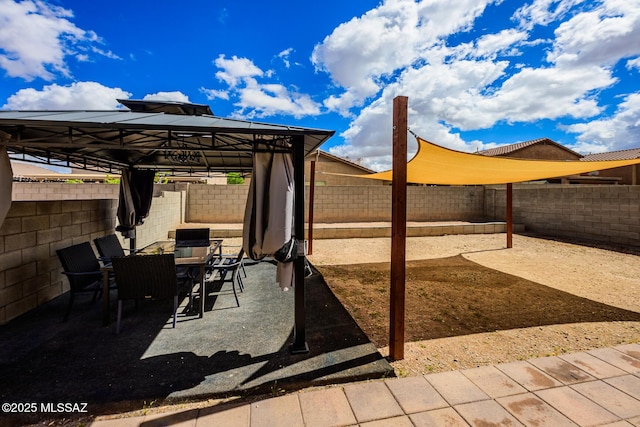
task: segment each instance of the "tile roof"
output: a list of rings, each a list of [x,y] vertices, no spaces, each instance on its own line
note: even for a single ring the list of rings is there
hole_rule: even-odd
[[[586,155],[580,160],[585,161],[590,161],[613,160],[624,160],[631,159],[640,158],[640,148],[631,148],[633,149],[622,150],[610,152],[600,153]]]
[[[478,154],[489,156],[502,156],[510,154],[520,150],[527,147],[542,143],[547,144],[555,145],[560,148],[569,152],[577,156],[582,157],[582,155],[562,145],[557,143],[549,138],[541,138],[533,140],[512,144],[506,145],[490,149],[479,151]]]

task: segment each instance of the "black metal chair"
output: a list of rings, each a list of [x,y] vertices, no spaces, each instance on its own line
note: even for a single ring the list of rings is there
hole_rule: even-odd
[[[100,256],[100,260],[104,263],[109,265],[111,258],[116,257],[122,257],[126,256],[125,252],[120,243],[120,242],[115,234],[111,234],[105,236],[94,239],[94,243],[98,252]]]
[[[57,250],[56,252],[63,268],[63,273],[68,279],[70,286],[70,291],[69,304],[64,317],[64,321],[68,320],[76,294],[88,292],[93,292],[92,304],[103,290],[102,272],[100,264],[89,242],[84,242]],[[115,284],[110,284],[110,288],[115,287]]]
[[[236,283],[241,292],[244,291],[244,287],[240,271],[243,267],[244,250],[241,248],[237,255],[233,256],[220,256],[213,258],[212,263],[205,267],[210,282],[221,287],[225,283],[231,283],[233,293],[238,307],[240,306],[236,288]]]
[[[146,299],[159,300],[173,298],[173,328],[176,327],[178,303],[178,283],[174,254],[162,254],[160,255],[144,255],[125,257],[115,257],[111,259],[118,291],[118,305],[116,329],[116,333],[120,333],[123,302],[125,300],[139,300]]]

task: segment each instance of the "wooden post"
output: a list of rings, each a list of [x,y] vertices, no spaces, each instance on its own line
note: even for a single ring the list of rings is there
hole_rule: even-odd
[[[310,168],[310,176],[309,199],[309,207],[308,230],[308,250],[307,254],[312,256],[313,236],[313,226],[314,204],[315,178],[315,165],[316,161],[311,161]]]
[[[392,215],[391,267],[390,276],[390,322],[389,345],[389,357],[393,360],[400,360],[404,358],[405,303],[406,249],[406,204],[407,162],[408,98],[403,96],[394,97],[393,108],[393,144]]]
[[[507,248],[512,248],[513,224],[513,213],[512,209],[513,201],[513,183],[507,183],[506,188],[506,221],[507,243]]]

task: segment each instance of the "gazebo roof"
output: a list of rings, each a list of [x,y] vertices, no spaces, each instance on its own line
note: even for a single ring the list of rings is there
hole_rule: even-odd
[[[103,111],[0,111],[0,146],[6,146],[11,158],[43,163],[54,163],[104,172],[114,172],[124,167],[168,171],[176,175],[199,171],[250,171],[252,166],[252,152],[259,150],[277,151],[294,143],[303,143],[305,156],[310,153],[333,135],[333,131],[221,118],[211,115],[197,115],[117,110]]]

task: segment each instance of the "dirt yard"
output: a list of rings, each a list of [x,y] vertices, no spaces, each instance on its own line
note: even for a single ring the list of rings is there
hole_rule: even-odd
[[[392,363],[398,376],[417,375],[559,354],[640,341],[640,259],[637,255],[518,235],[514,236],[513,248],[506,249],[505,234],[486,234],[411,238],[407,239],[405,358]],[[388,355],[390,238],[374,239],[315,240],[310,260],[324,276],[328,284],[384,356]]]

